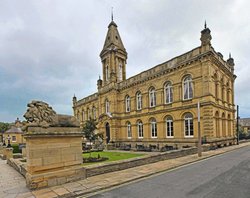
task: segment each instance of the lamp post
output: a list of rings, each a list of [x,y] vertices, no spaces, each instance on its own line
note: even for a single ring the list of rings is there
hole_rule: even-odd
[[[202,149],[201,138],[200,123],[200,100],[198,100],[197,111],[198,109],[198,157],[201,157],[202,155]]]
[[[5,139],[5,137],[3,137],[3,146],[6,146]]]
[[[9,135],[8,134],[7,140],[8,138],[8,143],[7,148],[10,148],[11,147],[10,140],[11,139]]]
[[[237,124],[236,128],[237,126],[237,145],[239,145],[239,105],[237,105],[237,121],[236,126]]]

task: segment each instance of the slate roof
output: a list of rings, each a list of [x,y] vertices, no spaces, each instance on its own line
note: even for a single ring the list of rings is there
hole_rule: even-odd
[[[239,119],[239,124],[242,126],[250,126],[250,118],[243,118]]]
[[[22,132],[21,128],[13,126],[11,126],[11,128],[4,133],[23,133],[23,130]]]

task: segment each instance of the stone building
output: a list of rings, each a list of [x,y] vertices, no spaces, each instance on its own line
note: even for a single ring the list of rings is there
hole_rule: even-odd
[[[246,133],[244,134],[249,135],[250,133],[250,118],[243,118],[239,119],[239,124],[242,129],[243,133]]]
[[[201,133],[202,137],[207,143],[216,144],[226,144],[233,143],[235,134],[234,129],[234,115],[235,111],[234,98],[234,83],[236,76],[234,73],[234,60],[231,56],[225,61],[221,53],[215,51],[211,44],[211,30],[205,26],[201,33],[201,45],[187,52],[149,69],[127,79],[126,74],[127,67],[126,63],[127,59],[127,53],[122,41],[115,22],[112,20],[108,27],[108,31],[106,37],[103,48],[100,54],[102,66],[102,78],[97,81],[97,92],[78,101],[74,95],[73,100],[73,106],[74,114],[80,121],[82,126],[86,120],[92,118],[98,120],[98,130],[105,135],[105,143],[117,146],[130,144],[133,149],[139,145],[152,146],[160,149],[162,147],[167,145],[179,147],[189,145],[193,145],[197,144],[198,118],[197,104],[200,103]]]
[[[21,121],[17,118],[16,122],[11,124],[10,129],[9,129],[3,133],[3,139],[4,139],[6,144],[8,143],[8,139],[10,139],[10,144],[20,144],[25,143],[25,140],[23,136],[23,132],[21,128],[22,126],[22,125]]]

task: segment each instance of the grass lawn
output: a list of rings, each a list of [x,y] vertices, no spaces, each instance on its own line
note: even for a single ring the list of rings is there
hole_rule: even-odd
[[[122,160],[136,157],[137,157],[145,155],[143,154],[132,153],[124,152],[107,152],[104,151],[100,152],[91,152],[91,157],[97,157],[99,153],[100,157],[107,157],[110,159],[102,162],[107,162]],[[81,155],[84,157],[89,157],[90,155],[89,153],[85,153]],[[101,163],[101,162],[96,162],[94,163],[84,163],[84,165],[88,165],[92,164]]]

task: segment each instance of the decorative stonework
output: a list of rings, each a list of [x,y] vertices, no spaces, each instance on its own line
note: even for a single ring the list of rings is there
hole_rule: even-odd
[[[35,126],[45,128],[58,126],[56,127],[79,127],[79,123],[74,116],[56,114],[56,113],[47,103],[40,101],[33,101],[27,105],[28,107],[27,111],[24,115],[27,121],[24,124],[23,130],[25,130],[30,126]]]

